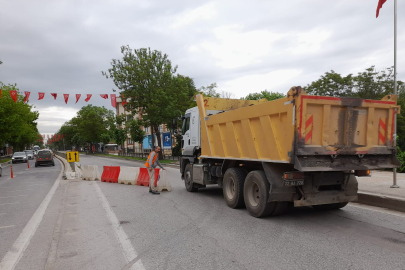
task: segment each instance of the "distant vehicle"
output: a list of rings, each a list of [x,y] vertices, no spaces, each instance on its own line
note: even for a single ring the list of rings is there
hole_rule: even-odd
[[[37,167],[40,165],[44,165],[48,164],[54,166],[56,166],[55,165],[52,152],[49,150],[39,150],[36,158],[35,167]]]
[[[34,157],[34,153],[35,155],[34,150],[24,150],[24,151],[27,155],[28,159],[31,160],[32,159],[33,161]]]
[[[41,149],[40,148],[38,145],[34,145],[33,150],[37,151]]]
[[[27,163],[28,158],[26,153],[24,152],[15,152],[12,157],[12,162],[13,164],[19,162]]]

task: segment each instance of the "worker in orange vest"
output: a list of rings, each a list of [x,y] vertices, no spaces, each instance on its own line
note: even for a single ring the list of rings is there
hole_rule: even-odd
[[[159,146],[155,146],[154,151],[153,151],[150,153],[146,162],[145,165],[147,167],[150,179],[149,188],[150,186],[149,192],[153,194],[160,194],[158,191],[156,186],[155,185],[155,171],[154,169],[158,166],[163,170],[165,170],[161,164],[158,159],[158,155],[161,149]]]

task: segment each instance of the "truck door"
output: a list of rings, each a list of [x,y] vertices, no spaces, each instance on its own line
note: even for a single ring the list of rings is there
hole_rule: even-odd
[[[192,149],[190,145],[191,144],[190,133],[190,123],[191,113],[187,113],[183,121],[182,132],[182,155],[192,155],[193,153]]]
[[[194,152],[195,149],[200,147],[200,121],[199,117],[198,108],[192,108],[190,112],[185,115],[185,118],[183,124],[183,128],[182,132],[183,136],[182,145],[182,151],[183,155],[193,156]]]

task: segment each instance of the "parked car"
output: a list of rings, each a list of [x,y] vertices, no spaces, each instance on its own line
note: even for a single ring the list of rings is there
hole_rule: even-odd
[[[54,166],[56,166],[55,165],[52,153],[50,150],[39,150],[37,155],[36,158],[35,167],[37,167],[40,165],[48,164]]]
[[[28,159],[31,160],[32,159],[33,161],[34,157],[34,150],[24,150],[24,151],[27,155]]]

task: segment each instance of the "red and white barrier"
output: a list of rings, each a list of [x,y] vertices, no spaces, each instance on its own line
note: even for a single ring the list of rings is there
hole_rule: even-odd
[[[118,179],[118,183],[123,184],[137,185],[137,180],[140,173],[140,169],[142,168],[136,167],[121,167],[120,172]]]
[[[103,172],[101,176],[101,181],[106,182],[136,185],[149,187],[149,174],[147,168],[132,167],[108,166],[103,166]],[[155,185],[160,193],[163,190],[171,191],[172,189],[170,183],[167,179],[165,170],[161,170],[157,167],[155,170]],[[83,179],[85,174],[85,173],[86,168],[83,172]]]
[[[97,165],[83,165],[82,167],[81,165],[82,175],[82,179],[85,180],[91,181],[100,180],[101,178],[99,170]]]
[[[118,179],[120,172],[120,166],[103,166],[103,172],[101,177],[101,181],[104,182],[118,183]]]

